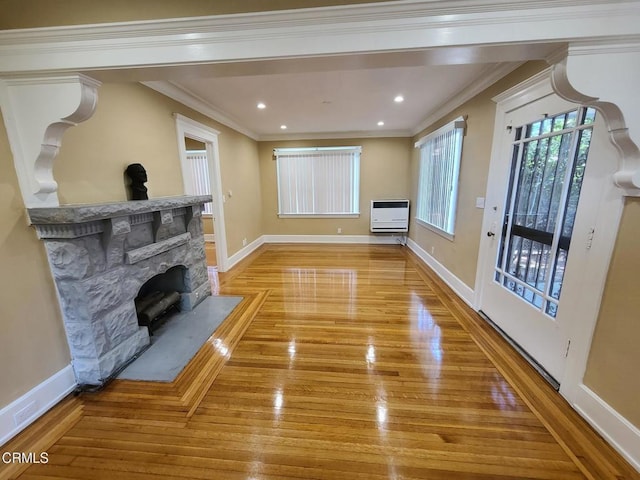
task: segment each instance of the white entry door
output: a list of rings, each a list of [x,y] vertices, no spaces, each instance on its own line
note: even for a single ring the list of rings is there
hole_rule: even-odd
[[[579,214],[580,198],[596,114],[594,108],[578,107],[552,94],[507,113],[504,124],[506,128],[491,165],[493,178],[486,199],[493,199],[485,214],[486,238],[483,243],[488,251],[484,258],[482,290],[480,309],[555,379],[561,380],[569,344],[566,324],[571,308],[563,310],[562,303],[569,301],[562,296],[563,284],[570,280],[572,268],[578,276],[580,269],[574,266],[588,253],[588,232],[580,232],[579,241],[574,239],[574,223]]]

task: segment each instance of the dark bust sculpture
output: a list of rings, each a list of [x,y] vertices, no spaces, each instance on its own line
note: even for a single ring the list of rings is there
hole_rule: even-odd
[[[147,174],[145,168],[139,163],[129,164],[125,171],[126,175],[130,178],[131,200],[148,200],[147,189],[144,185],[147,180]]]

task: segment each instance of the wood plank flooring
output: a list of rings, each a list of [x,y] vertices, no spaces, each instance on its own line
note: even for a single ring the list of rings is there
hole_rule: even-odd
[[[205,252],[207,263],[210,266],[214,266],[217,264],[216,251],[216,244],[213,242],[205,242]]]
[[[47,451],[48,464],[0,466],[0,479],[234,479],[634,479],[640,476],[610,447],[492,330],[406,249],[399,246],[265,245],[229,273],[221,274],[215,283],[221,294],[243,295],[245,300],[214,334],[174,383],[115,381],[101,392],[68,399],[4,447],[2,451]]]

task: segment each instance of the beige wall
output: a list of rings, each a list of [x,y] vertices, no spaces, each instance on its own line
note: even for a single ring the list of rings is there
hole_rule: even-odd
[[[259,142],[259,152],[261,173],[264,233],[275,235],[337,235],[337,229],[341,227],[343,235],[369,235],[370,209],[370,200],[380,198],[408,198],[410,150],[410,138],[368,138],[361,139],[317,140],[269,142]],[[276,163],[273,159],[273,148],[310,147],[315,146],[362,146],[360,170],[360,218],[303,219],[299,218],[278,218],[278,204],[276,170]]]
[[[0,16],[0,29],[6,29],[113,22],[213,15],[315,7],[347,4],[370,3],[389,0],[303,0],[244,0],[222,1],[184,0],[111,0],[107,2],[100,0],[0,0],[0,11],[12,13]]]
[[[483,210],[475,207],[476,197],[485,197],[492,143],[495,112],[495,103],[490,99],[496,95],[547,67],[544,62],[531,62],[524,65],[432,125],[415,137],[413,142],[460,116],[467,116],[467,126],[463,143],[455,227],[455,237],[453,241],[445,238],[418,224],[412,219],[409,236],[422,248],[444,266],[469,287],[474,288],[480,238]],[[412,147],[411,178],[411,200],[415,206],[417,196],[417,183],[419,167],[419,150]]]
[[[126,178],[123,173],[128,164],[138,162],[144,165],[148,174],[147,189],[150,198],[184,194],[178,150],[177,133],[173,113],[177,112],[220,131],[219,146],[223,192],[233,191],[225,206],[225,219],[229,256],[241,249],[244,237],[250,243],[262,234],[261,224],[260,185],[257,151],[257,142],[200,114],[142,85],[133,83],[107,83],[100,87],[98,105],[92,118],[66,132],[54,168],[54,176],[59,184],[60,203],[92,203],[127,200]]]
[[[149,198],[178,195],[183,194],[182,174],[179,160],[175,121],[172,114],[178,104],[139,84],[120,83],[100,86],[98,103],[95,113],[89,120],[68,130],[64,135],[60,152],[54,163],[53,174],[59,185],[58,195],[61,204],[76,203],[94,203],[126,200],[128,193],[124,171],[129,163],[142,163],[147,171],[148,179],[147,185]]]
[[[28,391],[69,364],[70,358],[53,282],[42,242],[37,239],[35,231],[27,225],[24,207],[3,122],[0,127],[0,216],[0,268],[2,275],[0,290],[0,409]]]
[[[245,238],[248,244],[259,238],[263,234],[262,221],[261,187],[260,172],[258,157],[258,144],[248,137],[229,129],[225,129],[224,138],[220,136],[220,156],[223,160],[221,168],[222,184],[223,193],[227,199],[224,206],[226,234],[228,255],[232,255],[243,248],[243,242]]]
[[[640,250],[637,245],[640,234],[640,198],[627,198],[611,263],[587,366],[584,383],[639,429],[640,427],[640,376],[637,371],[640,364],[640,276]]]

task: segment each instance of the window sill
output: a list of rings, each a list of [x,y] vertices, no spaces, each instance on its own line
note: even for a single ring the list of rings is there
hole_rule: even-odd
[[[421,226],[431,231],[448,240],[453,242],[455,238],[453,234],[448,233],[443,230],[440,229],[417,218],[415,218],[416,223]]]
[[[361,213],[356,213],[354,214],[278,214],[278,218],[316,218],[314,219],[323,218],[359,218]]]

